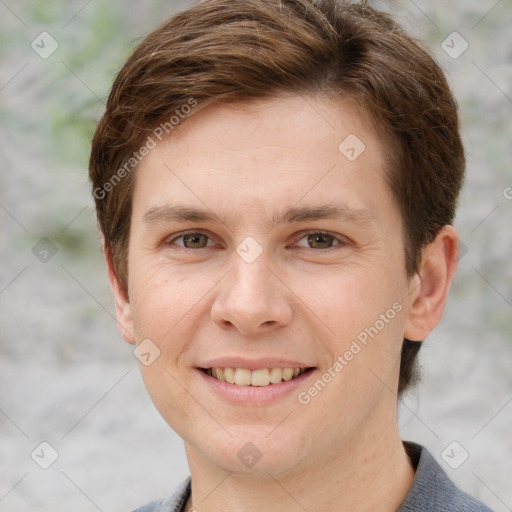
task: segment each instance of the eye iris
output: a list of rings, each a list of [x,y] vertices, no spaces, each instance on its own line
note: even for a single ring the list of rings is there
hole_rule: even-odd
[[[316,248],[328,248],[332,245],[333,239],[332,235],[318,233],[316,234],[310,234],[308,237],[308,243],[313,246],[317,243]]]
[[[203,234],[197,233],[193,233],[191,234],[187,234],[183,236],[183,241],[184,245],[188,248],[201,248],[206,246],[207,240],[207,236]]]

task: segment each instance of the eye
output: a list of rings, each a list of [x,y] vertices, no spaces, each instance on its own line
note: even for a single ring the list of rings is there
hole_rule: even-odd
[[[329,233],[316,231],[308,233],[301,237],[295,245],[299,247],[305,247],[313,249],[327,249],[339,245],[346,245],[347,243],[343,238],[335,236]],[[200,249],[213,246],[213,243],[210,237],[204,233],[198,232],[189,232],[174,237],[165,243],[169,245],[174,245],[188,249]]]
[[[301,238],[296,245],[300,247],[306,247],[316,249],[327,249],[340,244],[347,244],[343,240],[332,235],[328,233],[322,232],[310,232]]]
[[[168,241],[167,244],[172,245],[178,245],[188,249],[199,249],[207,247],[210,239],[206,234],[198,232],[193,232],[191,233],[186,233],[178,236]],[[178,243],[179,240],[182,243]]]

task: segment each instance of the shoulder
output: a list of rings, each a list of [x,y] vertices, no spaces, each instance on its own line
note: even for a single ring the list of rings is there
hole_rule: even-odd
[[[405,442],[404,445],[409,456],[413,462],[417,461],[416,474],[413,484],[400,508],[396,512],[492,512],[492,510],[476,499],[459,489],[453,484],[444,471],[427,449],[415,443]]]
[[[191,488],[191,479],[189,477],[181,483],[171,494],[164,498],[151,502],[140,507],[132,512],[182,512],[184,505],[189,497]]]

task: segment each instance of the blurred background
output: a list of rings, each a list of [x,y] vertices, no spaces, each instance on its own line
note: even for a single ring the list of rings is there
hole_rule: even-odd
[[[0,511],[123,511],[166,495],[189,474],[182,443],[161,418],[146,393],[132,348],[118,334],[100,247],[87,172],[90,140],[115,74],[136,43],[172,13],[191,5],[190,1],[52,0],[0,0],[0,254]],[[512,122],[512,2],[508,0],[399,0],[390,5],[381,3],[406,29],[425,42],[445,70],[459,102],[468,162],[467,180],[460,201],[456,223],[463,243],[460,264],[442,323],[422,347],[423,381],[402,401],[399,419],[402,437],[426,445],[457,485],[499,512],[512,511],[512,268]]]

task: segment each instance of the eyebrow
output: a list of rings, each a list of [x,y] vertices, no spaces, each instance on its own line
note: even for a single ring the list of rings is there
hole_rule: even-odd
[[[364,209],[355,209],[342,204],[328,204],[311,207],[293,207],[283,212],[275,212],[272,218],[274,227],[286,223],[295,223],[327,219],[340,220],[345,220],[352,223],[365,224],[375,224],[375,219],[370,210]],[[161,206],[153,207],[144,213],[142,220],[144,224],[176,222],[189,222],[198,223],[215,222],[228,225],[225,221],[212,211],[208,209],[204,209],[180,205]]]

